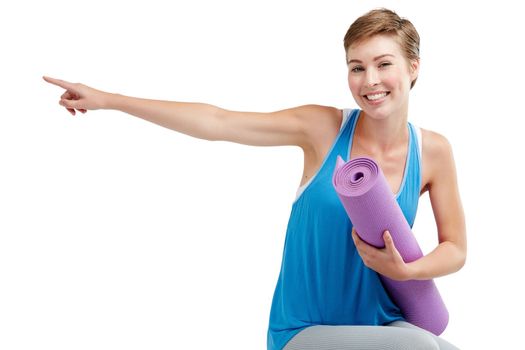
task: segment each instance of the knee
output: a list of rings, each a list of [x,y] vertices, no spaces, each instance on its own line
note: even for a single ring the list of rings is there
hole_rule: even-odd
[[[432,335],[422,332],[415,332],[413,340],[412,338],[413,343],[413,347],[411,347],[411,349],[418,350],[440,350],[440,347],[438,343],[434,338]]]
[[[391,326],[396,327],[402,328],[408,331],[409,333],[407,341],[411,344],[407,349],[427,350],[440,350],[441,348],[440,344],[437,339],[433,334],[414,325],[404,321],[396,321],[390,324]]]

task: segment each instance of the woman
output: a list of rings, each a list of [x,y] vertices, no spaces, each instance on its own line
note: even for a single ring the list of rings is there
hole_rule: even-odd
[[[205,104],[140,99],[96,90],[87,86],[45,77],[46,81],[66,89],[59,103],[72,114],[98,109],[116,109],[185,134],[208,140],[221,140],[260,146],[297,145],[304,151],[304,171],[288,226],[282,266],[273,300],[268,335],[268,349],[456,349],[453,345],[430,333],[406,322],[397,306],[393,303],[380,282],[378,273],[396,280],[430,279],[455,272],[463,266],[466,258],[466,237],[464,217],[457,185],[455,167],[450,145],[442,135],[415,127],[408,122],[409,91],[415,84],[419,71],[419,36],[412,24],[386,9],[372,10],[356,20],[350,27],[344,39],[350,90],[360,109],[354,110],[315,105],[306,105],[270,113],[236,112]],[[388,232],[384,233],[385,249],[377,249],[360,240],[332,188],[331,179],[337,154],[349,159],[361,156],[371,157],[379,164],[409,223],[413,225],[419,196],[428,190],[437,225],[439,244],[430,254],[410,263],[404,263]]]

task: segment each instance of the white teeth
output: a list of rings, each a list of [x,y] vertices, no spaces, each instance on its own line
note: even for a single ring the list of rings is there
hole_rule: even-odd
[[[380,93],[372,95],[366,95],[367,99],[370,100],[377,100],[386,96],[388,94],[385,92],[381,93]]]

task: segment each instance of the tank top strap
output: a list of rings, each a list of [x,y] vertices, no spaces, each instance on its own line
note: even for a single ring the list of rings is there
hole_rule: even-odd
[[[405,171],[407,172],[404,176],[404,184],[397,197],[397,200],[410,226],[412,226],[414,222],[418,206],[421,183],[421,165],[420,142],[417,128],[409,122],[408,124],[410,141],[408,150],[409,154],[407,158],[408,163]]]
[[[343,115],[347,115],[345,124],[342,126],[341,133],[333,150],[328,156],[334,159],[337,159],[337,156],[341,156],[346,162],[348,160],[350,155],[349,151],[352,144],[353,137],[355,128],[361,109],[343,109]]]

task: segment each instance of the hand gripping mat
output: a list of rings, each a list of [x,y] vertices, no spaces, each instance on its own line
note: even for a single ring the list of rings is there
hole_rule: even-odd
[[[383,232],[389,230],[397,249],[406,263],[410,262],[424,256],[381,170],[375,161],[367,157],[356,158],[345,163],[342,158],[338,157],[333,177],[333,185],[352,223],[361,239],[374,246],[380,248],[384,247]],[[393,300],[397,304],[407,321],[440,336],[448,324],[448,312],[433,280],[420,280],[396,281],[380,275],[383,284]]]

